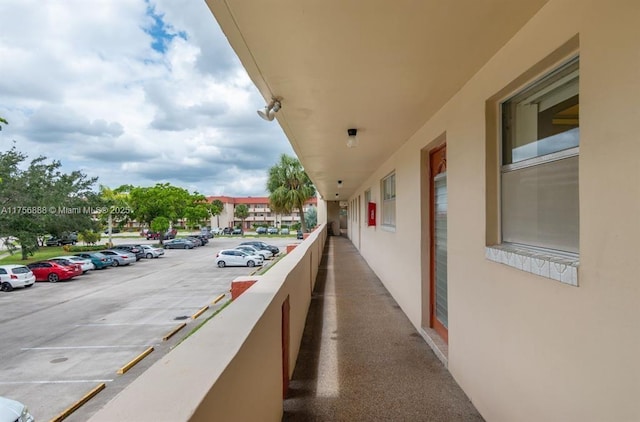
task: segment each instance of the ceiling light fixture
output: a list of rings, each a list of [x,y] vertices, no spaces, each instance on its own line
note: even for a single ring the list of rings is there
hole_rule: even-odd
[[[354,148],[358,146],[357,129],[353,128],[347,130],[348,134],[348,138],[346,144],[348,148]]]
[[[277,112],[281,109],[281,105],[280,101],[276,99],[272,99],[272,101],[262,109],[257,110],[258,115],[263,119],[267,121],[273,121]]]
[[[343,184],[342,180],[338,180],[337,182],[337,186],[338,188],[342,188]]]

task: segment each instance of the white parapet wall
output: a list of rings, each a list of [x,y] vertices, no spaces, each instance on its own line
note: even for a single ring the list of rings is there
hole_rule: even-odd
[[[232,303],[176,348],[167,354],[133,382],[91,418],[91,422],[134,421],[209,421],[214,420],[237,421],[280,421],[283,414],[283,358],[282,349],[283,304],[289,299],[289,352],[288,375],[292,375],[299,350],[311,297],[327,234],[326,226],[322,225],[262,276],[259,280]]]

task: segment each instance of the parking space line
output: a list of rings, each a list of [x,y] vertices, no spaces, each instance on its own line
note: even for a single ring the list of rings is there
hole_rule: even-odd
[[[109,326],[156,326],[173,325],[173,322],[166,322],[162,323],[103,323],[105,324],[98,323],[80,324],[76,324],[75,327],[86,327]]]
[[[139,310],[145,311],[152,310],[161,310],[182,309],[190,308],[193,306],[187,305],[181,305],[177,306],[165,306],[159,307],[159,306],[137,307],[130,307],[125,309],[126,311]],[[174,298],[176,300],[183,299],[185,298]],[[196,299],[201,300],[202,298],[203,297],[199,297]],[[188,298],[186,299],[190,299],[192,298]]]
[[[126,345],[94,346],[71,346],[49,347],[43,347],[23,348],[19,349],[23,351],[34,350],[62,350],[85,349],[106,349],[129,348],[133,348],[148,347],[153,345],[145,344],[143,345]]]
[[[101,383],[112,382],[114,379],[100,379],[96,380],[45,380],[23,381],[0,381],[0,385],[9,385],[32,384],[69,384],[92,383]]]

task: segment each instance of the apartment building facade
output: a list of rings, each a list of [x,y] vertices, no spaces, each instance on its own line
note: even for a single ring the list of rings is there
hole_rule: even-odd
[[[242,197],[220,196],[210,196],[206,198],[209,203],[218,200],[222,202],[223,206],[222,212],[216,216],[211,216],[210,221],[211,227],[240,227],[244,230],[252,230],[256,227],[262,226],[279,228],[289,227],[293,224],[300,223],[300,212],[296,209],[291,214],[277,213],[271,210],[268,197]],[[243,221],[235,215],[235,208],[242,204],[247,205],[249,212],[248,217]],[[318,199],[314,197],[306,201],[303,212],[307,212],[312,207],[318,208]]]

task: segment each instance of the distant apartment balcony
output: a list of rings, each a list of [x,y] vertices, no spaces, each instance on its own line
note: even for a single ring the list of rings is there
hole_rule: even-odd
[[[349,240],[339,236],[327,237],[327,227],[322,225],[262,276],[253,278],[258,281],[220,313],[140,376],[112,401],[89,420],[95,422],[130,421],[320,421],[388,421],[392,420],[465,421],[482,421],[481,417],[442,364],[423,340]]]

